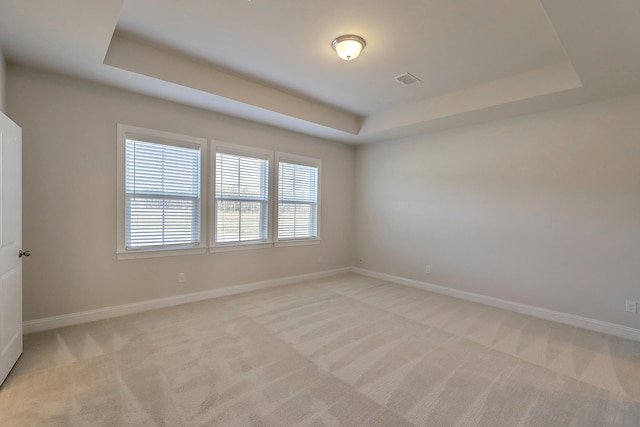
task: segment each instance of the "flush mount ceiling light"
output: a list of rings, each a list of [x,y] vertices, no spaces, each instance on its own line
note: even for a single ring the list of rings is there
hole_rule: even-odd
[[[341,59],[349,61],[357,58],[366,45],[365,41],[362,37],[355,35],[343,35],[333,40],[332,45],[333,48]]]

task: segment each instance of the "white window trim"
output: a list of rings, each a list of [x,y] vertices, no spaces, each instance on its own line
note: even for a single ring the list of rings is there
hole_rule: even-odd
[[[321,244],[322,239],[318,237],[315,238],[283,240],[276,242],[272,245],[275,247],[302,246],[307,245]]]
[[[182,255],[201,254],[206,252],[208,235],[207,228],[207,210],[208,179],[206,166],[208,159],[208,144],[206,139],[150,129],[118,123],[117,128],[117,245],[116,254],[118,259],[134,259]],[[198,246],[188,245],[183,247],[157,248],[127,250],[125,244],[125,143],[127,138],[136,138],[153,142],[177,145],[184,144],[195,144],[200,146],[201,154],[201,174],[200,235],[200,242]]]
[[[321,241],[321,183],[322,181],[321,160],[313,158],[297,155],[281,152],[275,152],[274,185],[274,219],[273,224],[274,246],[278,247],[319,244]],[[316,204],[317,208],[316,227],[316,238],[288,239],[278,239],[277,235],[278,225],[278,220],[279,168],[280,162],[290,163],[313,167],[317,168],[318,172],[317,181],[317,199]]]
[[[251,242],[249,243],[243,242],[241,243],[229,243],[222,245],[216,246],[212,246],[208,249],[210,253],[228,252],[249,250],[264,249],[272,248],[274,246],[272,242],[266,242],[255,243]]]
[[[273,173],[274,169],[274,151],[254,147],[211,140],[210,175],[211,179],[210,192],[210,211],[209,218],[211,225],[211,230],[208,236],[210,240],[209,251],[213,253],[218,252],[259,249],[272,247],[274,233],[272,223],[274,220],[274,177]],[[216,243],[217,218],[216,197],[216,155],[219,150],[223,152],[245,156],[267,157],[268,163],[268,187],[267,210],[267,239],[254,242],[234,242]]]

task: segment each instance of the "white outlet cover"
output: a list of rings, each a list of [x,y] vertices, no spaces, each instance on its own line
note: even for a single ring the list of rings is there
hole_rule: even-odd
[[[636,313],[637,311],[637,304],[635,301],[627,300],[626,303],[626,311],[632,313]]]

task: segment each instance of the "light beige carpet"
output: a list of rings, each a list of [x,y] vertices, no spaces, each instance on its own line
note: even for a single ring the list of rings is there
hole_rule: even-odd
[[[133,315],[25,336],[25,352],[0,391],[0,426],[369,426],[577,426],[640,426],[640,343],[620,339],[356,275],[351,274]]]

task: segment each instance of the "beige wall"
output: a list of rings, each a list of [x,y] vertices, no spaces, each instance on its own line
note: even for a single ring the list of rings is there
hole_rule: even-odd
[[[624,313],[624,299],[640,300],[640,99],[636,96],[402,140],[363,146],[356,150],[342,145],[30,68],[8,66],[6,90],[8,113],[24,130],[24,246],[35,254],[24,263],[24,320],[33,319],[353,265],[377,271],[572,314],[640,328],[640,315]],[[116,126],[117,122],[317,157],[323,160],[322,215],[322,245],[163,258],[117,261],[116,256]],[[177,272],[187,273],[187,285],[177,285]],[[426,264],[431,265],[432,274],[423,272]]]
[[[403,140],[361,147],[356,154],[356,232],[353,265],[381,272],[572,314],[640,328],[640,315],[625,313],[625,299],[640,300],[640,96],[635,96]],[[431,265],[431,275],[425,272],[425,265]]]
[[[9,114],[23,129],[23,170],[24,246],[34,254],[24,263],[24,320],[29,320],[228,286],[345,267],[350,264],[353,205],[353,169],[355,153],[351,147],[103,86],[80,80],[11,65],[7,74],[7,94]],[[289,152],[322,159],[322,243],[317,245],[135,260],[117,260],[115,256],[116,244],[116,126],[118,122],[166,131]],[[177,283],[178,272],[186,272],[187,282],[184,286]]]

